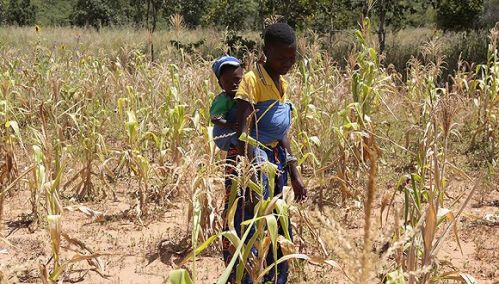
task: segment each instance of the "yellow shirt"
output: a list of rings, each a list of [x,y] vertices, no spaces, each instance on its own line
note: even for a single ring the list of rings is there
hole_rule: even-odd
[[[261,63],[256,65],[256,70],[248,72],[244,75],[235,96],[236,99],[241,99],[249,102],[253,104],[260,102],[271,100],[277,100],[284,103],[287,99],[287,91],[288,83],[280,76],[281,87],[283,91],[282,97],[273,81]]]

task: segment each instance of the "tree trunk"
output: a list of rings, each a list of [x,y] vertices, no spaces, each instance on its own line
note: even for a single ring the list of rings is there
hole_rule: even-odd
[[[385,27],[386,11],[386,1],[384,0],[379,0],[379,26],[378,33],[379,49],[379,53],[381,54],[383,53],[385,49],[386,33]]]
[[[149,18],[150,8],[151,0],[149,0],[147,1],[146,16],[146,29],[149,30]]]
[[[334,28],[335,8],[335,1],[333,0],[331,2],[329,14],[330,18],[329,37],[329,42],[332,47],[334,36]]]
[[[151,58],[151,62],[155,61],[154,60],[154,51],[153,38],[153,34],[156,28],[157,18],[157,13],[159,9],[161,4],[159,3],[155,3],[154,0],[149,0],[147,1],[146,16],[146,28],[149,34],[149,40],[148,38],[150,48]]]
[[[259,19],[259,24],[258,22],[259,27],[257,28],[261,29],[262,33],[265,31],[265,0],[260,0]]]
[[[363,18],[367,18],[369,13],[369,0],[365,0],[363,6],[362,12]]]
[[[153,33],[155,32],[157,21],[157,15],[159,8],[157,3],[153,3],[152,10],[152,25],[150,33],[151,38],[150,39],[151,56],[151,60],[153,63],[154,59],[154,52]]]

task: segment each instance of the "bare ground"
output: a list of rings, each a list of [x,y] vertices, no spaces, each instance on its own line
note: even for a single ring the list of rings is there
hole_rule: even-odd
[[[173,203],[153,213],[153,217],[146,220],[144,225],[131,221],[129,209],[131,205],[129,195],[125,194],[126,186],[117,191],[117,202],[109,199],[80,204],[104,213],[104,219],[96,221],[79,212],[64,212],[62,231],[70,236],[81,241],[94,251],[104,254],[103,258],[107,280],[94,271],[88,270],[91,266],[85,262],[80,262],[71,267],[71,272],[65,276],[65,282],[76,283],[168,283],[168,273],[189,249],[190,237],[190,226],[187,215],[188,203],[185,199],[177,197]],[[477,192],[458,224],[460,241],[463,252],[459,250],[455,237],[451,234],[438,256],[442,271],[449,271],[453,269],[470,274],[480,283],[499,283],[499,225],[497,221],[484,219],[489,214],[499,214],[499,193],[496,187],[493,191]],[[38,267],[39,263],[48,263],[50,259],[50,240],[46,225],[42,223],[34,232],[29,231],[33,226],[26,217],[26,213],[30,212],[29,191],[20,189],[6,198],[5,217],[2,224],[2,232],[11,245],[0,242],[0,272],[4,272],[2,283],[40,283]],[[291,275],[291,283],[348,283],[342,273],[331,268],[312,265],[294,265]],[[214,283],[224,268],[218,249],[213,248],[201,256],[196,263],[197,283]],[[347,210],[339,206],[334,209],[338,216],[346,216],[341,222],[354,239],[362,235],[362,224],[358,222],[362,217],[362,209],[353,207]],[[470,189],[470,185],[463,182],[458,182],[449,185],[449,199],[455,198]],[[63,257],[69,259],[74,253],[63,249]],[[77,204],[70,200],[62,200],[65,205]],[[379,217],[379,206],[374,210]]]

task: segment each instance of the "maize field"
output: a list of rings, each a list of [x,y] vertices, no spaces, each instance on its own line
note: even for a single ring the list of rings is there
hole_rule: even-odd
[[[222,218],[224,191],[224,153],[215,148],[209,117],[210,102],[221,90],[210,68],[213,59],[227,50],[222,33],[187,31],[178,24],[176,30],[150,35],[144,31],[104,30],[99,33],[84,29],[3,27],[0,34],[0,283],[225,283],[228,276],[221,255],[222,235],[235,244],[238,277],[247,272],[256,283],[280,261],[291,260],[290,283],[499,283],[499,178],[498,174],[499,120],[499,26],[489,31],[487,63],[458,62],[459,69],[447,78],[442,75],[448,62],[437,37],[420,47],[420,54],[410,59],[404,71],[383,65],[383,55],[378,54],[370,23],[366,19],[352,35],[353,47],[343,67],[321,48],[320,38],[298,37],[298,61],[288,76],[291,100],[294,106],[291,141],[309,196],[304,203],[295,203],[290,189],[281,201],[274,199],[257,204],[257,215],[243,225],[256,227],[256,233],[250,240],[240,239],[231,231],[223,231]],[[149,45],[172,39],[201,36],[221,38],[210,55],[169,45],[156,49],[155,59],[151,61]],[[271,263],[250,253],[251,245],[263,252],[279,242],[286,256]],[[244,161],[238,167],[240,188],[260,189],[246,178],[253,166]],[[240,50],[247,70],[258,61],[258,50]],[[293,227],[293,241],[277,232],[277,223]],[[283,223],[286,215],[291,216],[291,223]],[[265,169],[270,176],[277,173],[272,169]]]

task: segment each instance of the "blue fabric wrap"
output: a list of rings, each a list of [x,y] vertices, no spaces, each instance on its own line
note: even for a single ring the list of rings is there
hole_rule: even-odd
[[[220,125],[214,125],[213,130],[213,136],[215,144],[218,148],[222,150],[227,151],[232,147],[237,146],[238,140],[235,134],[226,137],[220,138],[216,137],[222,137],[235,132],[235,130],[219,126]],[[230,109],[225,118],[227,122],[232,123],[236,122],[237,114],[237,106]]]
[[[274,100],[267,100],[269,101],[258,102],[255,106],[257,111],[256,116],[259,121],[257,126],[252,129],[251,136],[259,141],[260,143],[267,144],[277,141],[281,141],[289,129],[291,124],[291,116],[292,106],[289,102],[284,103]]]
[[[269,101],[260,102],[255,105],[257,121],[259,120],[257,127],[253,127],[251,136],[263,144],[268,144],[277,141],[281,141],[289,129],[291,124],[291,116],[292,106],[289,102],[284,103],[274,100],[267,100]],[[213,135],[216,146],[220,149],[226,151],[237,145],[238,139],[235,134],[220,138],[236,131],[216,125],[213,128]],[[237,112],[237,107],[233,107],[227,114],[226,118],[227,122],[232,123],[236,122]]]

